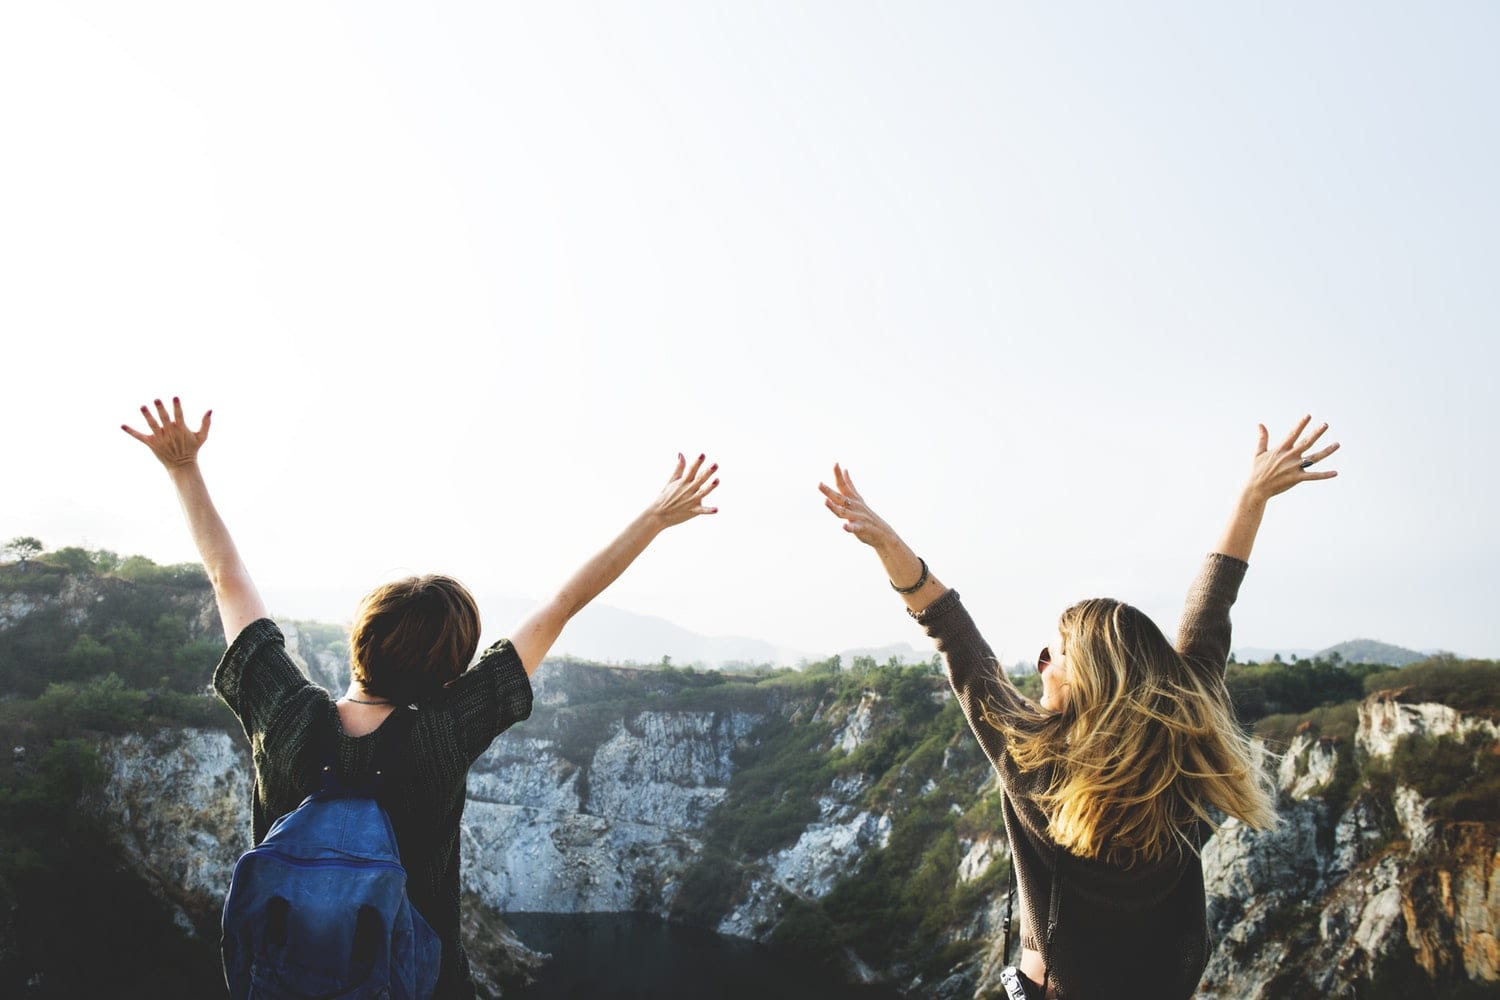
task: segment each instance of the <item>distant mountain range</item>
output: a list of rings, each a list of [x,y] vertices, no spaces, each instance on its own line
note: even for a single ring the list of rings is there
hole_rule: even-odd
[[[1319,650],[1300,648],[1267,648],[1245,647],[1235,649],[1236,658],[1242,662],[1263,662],[1271,660],[1278,654],[1285,662],[1299,658],[1331,660],[1336,654],[1344,663],[1359,663],[1382,664],[1399,667],[1428,658],[1439,651],[1421,652],[1371,639],[1353,639]]]
[[[657,664],[666,655],[674,665],[728,668],[765,665],[790,666],[824,659],[837,652],[847,666],[856,656],[869,656],[882,665],[894,657],[906,663],[928,662],[934,652],[904,642],[878,647],[855,647],[839,650],[804,650],[744,636],[705,636],[660,617],[640,614],[595,603],[571,621],[553,651],[554,656],[621,664]],[[1369,639],[1355,639],[1319,650],[1299,647],[1238,647],[1234,651],[1239,662],[1267,662],[1278,654],[1285,660],[1339,655],[1344,662],[1380,663],[1399,666],[1433,655]],[[347,621],[354,604],[346,596],[311,590],[268,594],[275,613],[306,620]],[[497,638],[536,609],[535,601],[478,595],[489,638]],[[1011,671],[1035,669],[1032,663],[1010,666]]]
[[[553,657],[572,657],[606,663],[629,664],[657,664],[667,655],[673,665],[724,668],[764,666],[792,666],[825,659],[836,652],[847,666],[855,656],[870,656],[882,665],[893,657],[908,663],[928,662],[933,654],[905,643],[834,650],[804,650],[744,636],[708,636],[688,630],[664,618],[635,613],[596,603],[588,607],[569,623],[552,652]],[[499,622],[519,621],[534,609],[534,603],[518,600],[480,600],[488,620]]]
[[[827,658],[829,652],[798,650],[751,638],[703,636],[660,618],[636,614],[605,606],[590,606],[568,625],[553,655],[568,655],[601,662],[659,663],[665,654],[675,664],[714,667],[797,664]],[[1428,658],[1436,651],[1417,651],[1370,639],[1352,639],[1323,649],[1246,647],[1234,650],[1240,662],[1264,662],[1278,654],[1285,660],[1338,657],[1345,663],[1368,663],[1401,666]],[[875,648],[863,647],[838,651],[846,667],[858,656],[869,656],[881,665],[893,658],[906,663],[927,662],[934,653],[903,642]],[[1025,664],[1024,670],[1034,669],[1034,664]]]

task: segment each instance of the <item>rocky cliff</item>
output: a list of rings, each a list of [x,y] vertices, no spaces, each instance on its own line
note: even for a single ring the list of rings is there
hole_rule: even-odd
[[[941,679],[920,668],[835,669],[752,677],[553,662],[537,674],[535,715],[499,740],[471,771],[463,844],[470,948],[492,994],[540,960],[506,932],[501,913],[641,910],[778,946],[918,997],[982,997],[997,986],[1009,861],[991,775]],[[1281,824],[1262,833],[1229,823],[1204,849],[1211,925],[1217,944],[1203,981],[1202,997],[1300,997],[1494,993],[1500,979],[1497,941],[1500,725],[1484,699],[1450,686],[1448,694],[1394,690],[1364,700],[1343,729],[1304,727],[1280,762]],[[85,732],[105,775],[82,799],[130,868],[149,884],[183,930],[211,942],[233,862],[248,845],[249,765],[243,737],[198,697],[217,651],[211,596],[173,567],[146,567],[152,586],[108,576],[34,572],[0,596],[0,665],[8,679],[0,719],[14,747],[0,795],[7,822],[23,822],[46,771],[45,745]],[[342,636],[325,625],[284,624],[290,646],[314,681],[341,692],[348,673]],[[0,916],[0,966],[19,937],[9,910]]]
[[[859,946],[859,934],[845,934],[840,957],[849,975],[894,983],[913,996],[980,996],[995,988],[1004,915],[1005,844],[995,828],[967,823],[992,808],[988,774],[960,731],[922,759],[909,754],[893,772],[830,767],[809,794],[796,828],[766,849],[723,855],[737,840],[715,824],[715,816],[735,808],[736,780],[773,735],[800,726],[819,734],[813,754],[845,765],[889,740],[902,715],[877,691],[841,700],[822,689],[696,690],[656,673],[550,663],[539,675],[535,717],[498,741],[472,771],[464,834],[465,888],[492,912],[641,910],[708,923],[723,933],[782,943],[840,916],[838,900],[871,859],[891,851],[909,812],[950,817],[938,837],[952,837],[949,907],[936,939],[953,961],[938,973]],[[1428,989],[1499,984],[1500,851],[1495,824],[1433,817],[1428,797],[1398,779],[1358,783],[1415,741],[1458,739],[1493,754],[1500,728],[1490,719],[1385,695],[1364,701],[1353,741],[1300,733],[1280,764],[1282,823],[1260,834],[1231,821],[1204,849],[1211,927],[1217,943],[1199,995],[1224,998],[1365,996],[1375,983]],[[182,925],[203,932],[212,924],[233,859],[247,847],[248,767],[240,741],[220,731],[169,729],[104,740],[104,760],[113,777],[92,805],[109,824],[130,861],[178,908]],[[501,983],[529,959],[493,920],[472,930]],[[942,688],[933,682],[928,699],[941,712]]]
[[[1444,704],[1410,703],[1396,692],[1375,695],[1360,704],[1358,730],[1352,742],[1323,739],[1315,732],[1299,733],[1280,764],[1281,825],[1261,834],[1230,821],[1204,850],[1211,927],[1219,942],[1203,980],[1201,997],[1281,998],[1392,995],[1403,989],[1426,992],[1436,987],[1446,995],[1493,995],[1500,986],[1500,947],[1495,936],[1500,907],[1500,824],[1432,816],[1432,799],[1404,780],[1397,763],[1402,751],[1417,752],[1448,741],[1492,758],[1500,748],[1500,725],[1488,718],[1458,712]]]

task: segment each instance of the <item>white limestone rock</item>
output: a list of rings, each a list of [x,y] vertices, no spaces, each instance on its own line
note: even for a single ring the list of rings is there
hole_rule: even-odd
[[[1336,744],[1331,740],[1323,740],[1310,733],[1299,733],[1293,739],[1278,768],[1278,785],[1283,792],[1294,799],[1305,799],[1319,793],[1331,783],[1337,770],[1338,758]]]
[[[84,805],[94,811],[130,861],[174,911],[177,923],[189,929],[221,908],[236,859],[251,846],[250,827],[251,783],[248,761],[237,742],[223,731],[165,728],[148,735],[133,734],[105,739],[99,747],[101,765],[107,776],[102,789]]]
[[[834,736],[835,745],[847,754],[852,753],[860,747],[868,737],[874,727],[877,707],[882,700],[881,694],[866,690],[857,706],[850,711],[844,722],[843,728]]]
[[[965,852],[959,863],[958,878],[960,884],[967,884],[976,880],[985,874],[994,862],[1009,857],[1008,844],[1004,836],[985,836],[972,841],[960,841],[960,849]]]
[[[815,823],[807,828],[792,847],[776,852],[770,859],[772,880],[779,886],[803,897],[821,898],[829,893],[838,879],[856,867],[864,854],[883,845],[888,839],[891,827],[891,815],[864,811],[843,823]]]
[[[1407,703],[1399,700],[1399,692],[1383,692],[1366,699],[1359,706],[1359,726],[1356,738],[1358,747],[1369,756],[1390,756],[1401,737],[1410,736],[1432,739],[1447,735],[1462,738],[1473,732],[1479,732],[1490,740],[1500,740],[1500,723],[1438,703]]]
[[[759,724],[761,717],[743,712],[643,712],[628,720],[595,752],[590,770],[587,811],[600,816],[678,830],[699,830],[714,807],[725,798],[733,771],[732,753],[737,743]]]

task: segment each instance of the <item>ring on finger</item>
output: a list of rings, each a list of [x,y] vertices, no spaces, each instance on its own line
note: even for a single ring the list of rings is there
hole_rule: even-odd
[[[1300,462],[1300,469],[1305,471],[1314,464],[1314,459],[1305,459]]]

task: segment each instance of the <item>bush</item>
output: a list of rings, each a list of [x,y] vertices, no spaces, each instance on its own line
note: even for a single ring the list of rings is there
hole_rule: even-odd
[[[1397,779],[1431,800],[1430,814],[1436,818],[1471,820],[1500,820],[1500,748],[1480,733],[1475,732],[1461,740],[1449,734],[1430,740],[1409,736],[1399,741],[1391,757],[1389,767]]]
[[[51,685],[35,703],[36,719],[56,731],[68,732],[85,729],[115,733],[124,732],[143,719],[146,694],[141,691],[128,689],[118,675],[112,673],[79,686],[64,683]]]
[[[1298,731],[1305,725],[1324,738],[1352,741],[1358,729],[1358,701],[1348,701],[1337,704],[1320,706],[1302,714],[1279,714],[1264,717],[1254,724],[1253,733],[1267,743],[1270,748],[1279,753],[1285,751]]]
[[[759,742],[736,752],[737,769],[730,781],[729,794],[710,817],[707,838],[712,845],[727,853],[756,857],[793,844],[804,829],[820,815],[816,795],[828,786],[834,771],[821,746],[829,734],[826,723],[793,724],[777,718],[758,731]]]
[[[841,948],[839,929],[817,904],[794,896],[783,896],[784,902],[782,916],[772,934],[770,943],[799,961],[816,968],[838,969]]]
[[[714,928],[742,895],[746,880],[746,873],[740,864],[721,851],[708,850],[701,855],[692,867],[685,872],[678,892],[672,903],[670,918],[675,921],[695,926]]]
[[[18,563],[0,564],[0,592],[18,593],[33,596],[58,596],[67,580],[67,571],[44,562],[32,561],[24,565]]]
[[[86,573],[91,575],[96,572],[96,565],[92,555],[89,551],[77,546],[69,546],[48,554],[44,557],[44,561],[49,565],[57,567],[71,573]]]
[[[1344,665],[1316,659],[1289,664],[1274,662],[1248,665],[1230,664],[1226,672],[1226,680],[1237,715],[1242,724],[1248,725],[1268,715],[1303,713],[1319,706],[1363,698],[1367,676],[1391,672],[1391,668],[1366,665]]]
[[[114,654],[110,649],[88,634],[84,634],[79,636],[63,657],[63,666],[62,679],[73,680],[88,678],[109,672],[114,663]]]
[[[194,727],[220,729],[236,735],[241,731],[240,723],[227,706],[216,696],[167,690],[147,694],[144,706],[145,713],[152,718]]]
[[[1460,710],[1493,718],[1500,715],[1500,662],[1489,660],[1462,660],[1450,655],[1442,655],[1393,671],[1374,675],[1365,679],[1364,686],[1368,693],[1399,691],[1402,700],[1413,702],[1438,702]]]
[[[206,572],[200,563],[183,563],[162,566],[142,555],[131,555],[120,562],[113,574],[120,579],[139,584],[152,584],[173,587],[200,587],[209,584]]]

